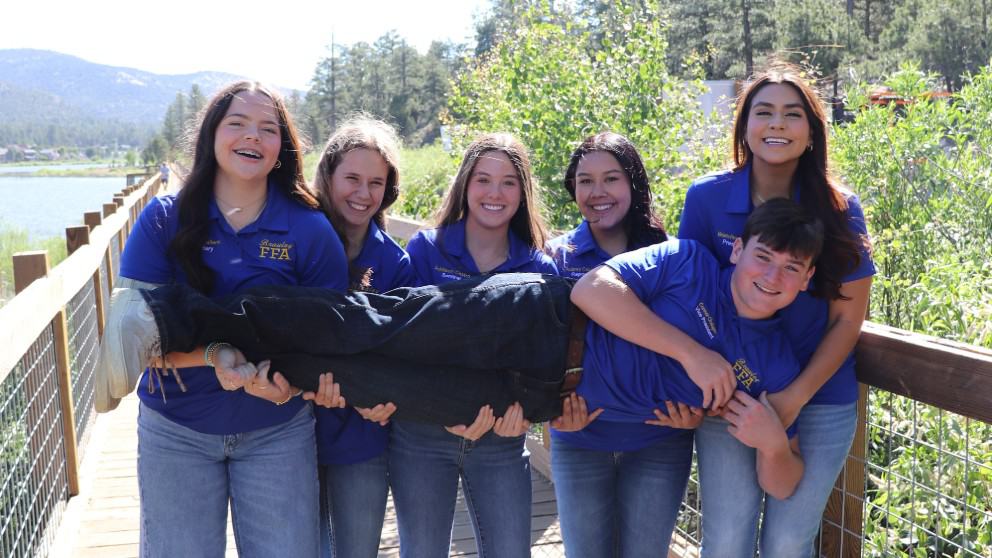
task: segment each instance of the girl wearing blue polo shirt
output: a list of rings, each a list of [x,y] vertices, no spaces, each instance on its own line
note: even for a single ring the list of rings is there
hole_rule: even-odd
[[[564,187],[576,203],[584,221],[576,228],[548,242],[546,249],[552,256],[561,276],[576,279],[612,257],[624,252],[664,241],[668,239],[661,220],[651,207],[651,193],[644,164],[634,145],[624,136],[610,132],[603,132],[586,138],[573,153],[565,173]]]
[[[803,372],[788,388],[769,397],[785,425],[798,423],[801,451],[808,466],[794,494],[786,499],[766,498],[760,543],[762,556],[809,556],[823,510],[855,435],[857,390],[853,352],[867,308],[871,278],[874,273],[864,216],[857,196],[841,188],[829,173],[827,120],[819,98],[794,68],[786,67],[759,74],[740,94],[734,125],[733,144],[734,169],[701,177],[688,189],[678,237],[699,240],[715,254],[722,265],[728,265],[732,247],[750,212],[772,198],[793,198],[825,224],[825,246],[812,282],[813,296],[804,292],[782,313]],[[759,491],[744,491],[731,475],[721,474],[733,460],[724,426],[714,419],[706,419],[696,433],[703,501],[703,555],[717,557],[752,556],[762,495]],[[731,365],[712,358],[709,364],[726,370]],[[731,493],[734,506],[725,505]]]
[[[316,556],[318,545],[317,467],[311,406],[277,373],[271,382],[231,347],[204,354],[204,350],[166,355],[166,362],[181,369],[176,374],[144,373],[138,393],[141,402],[138,423],[138,476],[141,504],[141,556],[221,556],[225,553],[227,510],[230,505],[237,548],[242,555],[277,556]],[[211,296],[230,294],[254,285],[302,285],[344,289],[347,283],[344,249],[304,183],[298,136],[279,95],[258,83],[238,82],[223,89],[207,104],[196,141],[193,167],[181,191],[151,200],[138,219],[121,257],[120,287],[186,283]]]
[[[401,556],[413,558],[448,556],[453,518],[459,478],[472,519],[480,555],[507,558],[530,556],[530,470],[524,437],[528,426],[518,405],[505,409],[482,408],[474,424],[444,427],[401,421],[393,423],[390,445],[390,476],[399,529]],[[545,230],[539,215],[539,202],[526,148],[510,134],[487,134],[474,141],[468,148],[441,209],[437,228],[417,233],[407,245],[420,284],[437,284],[485,273],[520,272],[557,273],[554,264],[540,249],[545,240]],[[497,420],[494,413],[504,413]]]
[[[321,206],[340,236],[349,261],[350,289],[381,293],[396,287],[413,285],[415,278],[409,257],[385,232],[385,211],[396,201],[399,191],[399,142],[394,129],[384,122],[367,117],[357,117],[343,124],[329,139],[317,168],[315,188]],[[387,460],[388,420],[395,406],[389,404],[370,409],[315,407],[317,445],[321,491],[321,557],[377,557],[388,492]]]
[[[659,420],[648,424],[595,420],[602,409],[586,415],[585,402],[575,395],[565,402],[565,417],[574,409],[576,426],[586,426],[578,432],[552,424],[553,468],[563,538],[568,556],[650,555],[667,546],[691,462],[692,432],[657,428],[662,425],[696,426],[699,414],[693,416],[685,405],[669,408],[669,414],[677,420],[684,414],[688,422],[673,423],[659,411],[654,411]],[[561,276],[578,279],[613,256],[667,240],[663,225],[651,208],[651,193],[642,159],[627,137],[608,131],[586,138],[573,153],[563,182],[585,219],[579,227],[547,243]]]

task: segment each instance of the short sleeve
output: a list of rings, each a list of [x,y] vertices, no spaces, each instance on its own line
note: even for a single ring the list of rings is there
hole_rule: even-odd
[[[430,253],[434,248],[430,242],[426,237],[423,231],[419,231],[408,241],[406,249],[412,265],[415,285],[427,285],[432,284],[433,277],[431,272]]]
[[[175,280],[175,272],[173,264],[169,257],[169,245],[178,226],[178,216],[170,213],[176,211],[175,198],[164,199],[156,197],[151,200],[142,211],[128,238],[121,256],[119,274],[123,277],[156,284],[169,284]]]
[[[709,222],[703,201],[701,199],[701,188],[694,184],[688,189],[683,207],[677,236],[681,239],[690,239],[701,243],[712,253],[716,254],[716,247],[711,245],[712,241],[712,227]]]
[[[848,206],[847,211],[847,223],[850,230],[855,236],[860,246],[860,260],[857,267],[843,278],[842,282],[849,282],[875,275],[876,269],[871,254],[869,237],[863,209],[857,196],[852,194],[847,199]]]
[[[661,243],[618,255],[604,263],[618,274],[621,278],[642,301],[652,300],[662,295],[673,283],[672,279],[678,274],[688,271],[692,252],[699,249],[697,244],[675,240]]]

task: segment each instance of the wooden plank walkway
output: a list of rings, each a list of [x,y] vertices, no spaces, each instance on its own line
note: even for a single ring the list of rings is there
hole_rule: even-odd
[[[138,556],[139,528],[138,492],[136,474],[136,423],[138,400],[132,395],[122,401],[119,408],[110,414],[99,415],[91,427],[92,431],[80,468],[81,490],[78,496],[71,498],[50,553],[51,557],[94,558],[130,558]],[[558,558],[564,556],[557,516],[557,508],[552,485],[539,473],[532,475],[533,496],[532,517],[532,554],[536,557]],[[477,556],[471,525],[461,493],[459,493],[452,544],[451,556]],[[398,536],[394,510],[390,499],[380,546],[380,557],[398,557]],[[229,523],[227,557],[237,557],[232,531]]]

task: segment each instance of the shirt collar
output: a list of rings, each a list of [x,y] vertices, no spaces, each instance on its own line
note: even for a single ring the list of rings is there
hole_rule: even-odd
[[[583,220],[581,224],[577,227],[571,236],[570,243],[573,247],[572,253],[577,255],[594,252],[599,256],[606,259],[611,258],[599,246],[594,237],[589,226],[588,221]]]
[[[751,200],[750,187],[750,176],[751,164],[750,161],[740,170],[734,171],[731,175],[730,194],[727,199],[726,208],[727,213],[735,214],[749,214],[754,208]],[[792,188],[792,197],[796,202],[800,202],[801,190],[798,175]]]
[[[288,232],[290,216],[288,203],[294,203],[279,190],[278,186],[270,181],[268,185],[265,204],[258,218],[238,232],[253,232],[257,230],[265,230],[273,232]],[[208,218],[227,225],[213,195],[209,200]]]
[[[383,233],[374,220],[370,220],[366,238],[361,251],[356,261],[363,261],[367,258],[385,242]]]
[[[477,273],[478,269],[466,245],[466,219],[463,218],[444,229],[443,244],[445,250],[452,256],[463,263],[467,268]],[[508,230],[509,254],[506,261],[493,270],[493,272],[500,272],[514,269],[531,261],[532,257],[532,250],[512,230]]]

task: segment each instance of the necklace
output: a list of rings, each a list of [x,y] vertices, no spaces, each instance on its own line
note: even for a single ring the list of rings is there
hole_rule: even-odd
[[[758,205],[763,205],[767,200],[763,197],[755,190],[751,193],[753,193],[753,195],[759,203]]]
[[[243,206],[235,206],[215,196],[218,206],[224,218],[233,229],[237,231],[249,225],[254,222],[259,218],[267,203],[267,197],[265,196],[251,202],[247,205]],[[250,214],[249,210],[258,203],[258,207]]]

